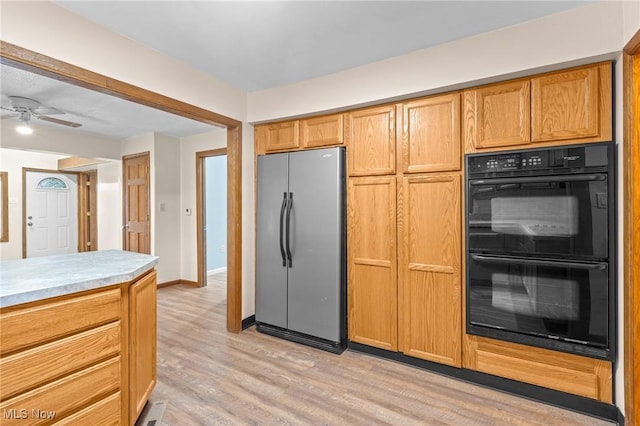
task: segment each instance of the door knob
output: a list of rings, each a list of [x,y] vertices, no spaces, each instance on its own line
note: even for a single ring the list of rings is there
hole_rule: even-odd
[[[30,227],[34,225],[33,224],[32,222],[28,222],[27,225],[28,226]]]

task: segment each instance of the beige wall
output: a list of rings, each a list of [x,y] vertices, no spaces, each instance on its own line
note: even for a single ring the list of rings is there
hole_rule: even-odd
[[[622,49],[622,2],[599,2],[521,24],[463,39],[344,71],[286,86],[248,93],[247,121],[252,123],[376,102],[416,94],[423,94],[470,86],[476,83],[494,81],[518,75],[593,61],[592,57],[611,57],[611,53]]]
[[[197,245],[196,222],[196,153],[226,147],[226,129],[216,129],[206,133],[190,137],[182,138],[180,144],[180,221],[181,239],[180,243],[181,271],[181,278],[186,280],[197,281]],[[187,208],[191,210],[191,215],[184,214]]]

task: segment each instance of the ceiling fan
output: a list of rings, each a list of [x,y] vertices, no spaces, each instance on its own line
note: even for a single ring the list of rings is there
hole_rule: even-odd
[[[18,114],[11,117],[17,116],[24,126],[28,124],[32,117],[36,117],[37,119],[57,124],[75,128],[80,127],[81,124],[52,117],[49,115],[56,115],[65,114],[64,112],[56,108],[44,106],[38,101],[24,97],[14,96],[10,96],[8,97],[11,102],[11,107],[0,106],[0,108]]]

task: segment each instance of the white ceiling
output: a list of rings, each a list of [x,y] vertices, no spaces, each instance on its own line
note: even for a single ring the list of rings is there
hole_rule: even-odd
[[[244,91],[251,91],[280,86],[332,73],[439,44],[522,22],[583,5],[592,0],[564,1],[537,0],[497,1],[159,1],[97,1],[53,0],[59,5],[113,31],[176,59]],[[184,136],[206,132],[213,127],[125,101],[2,65],[2,106],[7,106],[6,96],[14,95],[33,98],[46,105],[65,111],[65,115],[54,117],[83,124],[76,131],[87,131],[120,139],[152,131],[175,136]]]

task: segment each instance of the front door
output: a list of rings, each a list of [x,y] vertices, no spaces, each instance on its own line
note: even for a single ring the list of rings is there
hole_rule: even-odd
[[[73,253],[78,252],[78,202],[77,175],[60,173],[53,171],[33,171],[25,170],[25,213],[24,222],[25,244],[24,257],[31,257]]]
[[[150,205],[149,182],[149,171],[150,157],[148,152],[123,157],[123,196],[124,216],[123,249],[129,251],[141,253],[150,254]]]

